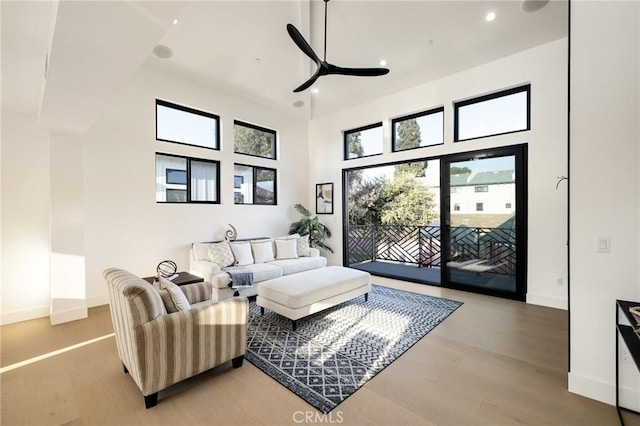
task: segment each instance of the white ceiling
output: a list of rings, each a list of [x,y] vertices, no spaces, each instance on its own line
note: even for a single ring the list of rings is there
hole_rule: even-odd
[[[296,47],[286,32],[286,23],[292,23],[302,33],[319,56],[323,56],[324,2],[320,0],[258,1],[187,1],[23,2],[2,0],[2,107],[20,111],[41,110],[54,121],[61,119],[59,109],[69,109],[64,119],[82,115],[85,121],[101,111],[96,98],[102,101],[142,65],[186,77],[204,85],[220,88],[306,118],[320,116],[427,82],[567,35],[567,1],[553,0],[538,12],[527,13],[520,11],[520,1],[377,1],[331,0],[328,5],[327,61],[347,67],[375,67],[385,58],[391,71],[386,77],[322,76],[313,87],[320,89],[318,94],[291,92],[314,72],[315,65]],[[159,59],[150,52],[156,44],[168,45],[175,53],[171,59]],[[49,76],[43,91],[44,58],[49,51]],[[498,15],[492,23],[483,19],[490,10]],[[292,106],[299,99],[305,104],[301,109]]]

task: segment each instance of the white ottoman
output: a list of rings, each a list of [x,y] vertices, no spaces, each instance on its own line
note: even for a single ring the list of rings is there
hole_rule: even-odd
[[[329,266],[324,268],[316,269],[263,281],[258,286],[256,302],[261,308],[261,313],[266,308],[292,320],[293,331],[296,331],[296,320],[328,308],[361,295],[365,295],[365,300],[368,300],[368,293],[371,288],[371,277],[369,273],[354,269],[336,266]]]

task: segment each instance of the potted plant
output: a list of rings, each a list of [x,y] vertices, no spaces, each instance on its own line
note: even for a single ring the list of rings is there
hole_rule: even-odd
[[[289,234],[309,235],[309,246],[323,249],[333,253],[333,250],[323,242],[327,238],[331,237],[331,231],[323,224],[319,220],[317,216],[312,217],[312,213],[301,204],[297,204],[293,206],[303,217],[296,222],[292,223],[289,230]]]

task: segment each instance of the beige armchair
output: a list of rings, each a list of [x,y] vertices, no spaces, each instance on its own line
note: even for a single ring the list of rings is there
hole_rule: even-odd
[[[208,283],[188,284],[180,288],[191,305],[188,309],[168,314],[159,291],[142,279],[124,270],[111,268],[103,272],[108,285],[110,300],[110,307],[118,353],[123,364],[125,373],[129,373],[144,396],[146,409],[157,405],[158,392],[176,383],[229,361],[236,369],[242,365],[246,348],[246,333],[248,310],[247,298],[239,297],[216,303],[211,300],[212,289]]]

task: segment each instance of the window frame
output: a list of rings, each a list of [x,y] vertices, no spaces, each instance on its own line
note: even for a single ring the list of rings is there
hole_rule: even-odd
[[[526,84],[515,87],[460,101],[454,102],[453,104],[454,116],[454,136],[453,143],[503,135],[527,131],[531,130],[531,83]],[[480,103],[520,93],[526,92],[526,128],[498,133],[485,135],[462,139],[459,138],[459,109],[463,107]]]
[[[348,158],[349,151],[347,143],[347,138],[348,134],[359,132],[372,129],[379,127],[383,129],[383,121],[343,131],[343,157],[344,161],[354,160],[364,158],[380,155],[383,155],[384,151],[384,133],[381,141],[381,152],[379,153],[364,155],[360,157]]]
[[[158,177],[157,164],[157,156],[162,156],[183,159],[186,161],[186,184],[178,184],[181,185],[185,185],[186,196],[186,201],[158,201],[156,195],[156,204],[220,204],[220,178],[221,162],[216,160],[207,159],[167,153],[161,152],[155,152],[156,170],[156,178]],[[216,200],[211,201],[207,200],[192,200],[191,169],[191,162],[193,161],[215,164],[216,166]],[[165,186],[170,185],[179,185],[177,184],[170,184],[165,181]],[[168,189],[181,190],[177,188],[165,188],[165,192]]]
[[[435,108],[395,118],[391,119],[391,148],[392,152],[401,152],[430,147],[435,146],[444,145],[444,135],[445,117],[444,106],[440,106]],[[437,114],[438,113],[442,113],[442,142],[440,143],[416,147],[415,148],[399,149],[396,148],[396,133],[395,129],[396,123],[412,119],[430,115]]]
[[[272,129],[245,122],[240,120],[234,120],[234,141],[233,152],[236,154],[246,155],[258,158],[262,158],[270,160],[277,160],[277,131]],[[273,153],[273,157],[268,157],[259,155],[236,151],[235,146],[235,127],[236,125],[271,134],[273,135],[273,148],[272,146]]]
[[[221,123],[220,116],[209,112],[200,110],[160,99],[155,99],[155,137],[157,141],[172,143],[219,151],[220,149],[220,129]],[[170,140],[170,139],[159,138],[158,131],[158,106],[161,106],[204,117],[214,119],[216,123],[216,129],[215,133],[216,139],[214,147],[195,144],[187,142]]]
[[[240,175],[235,175],[235,167],[238,166],[250,168],[252,169],[252,203],[235,203],[235,199],[236,193],[240,193],[234,185],[234,205],[249,205],[272,206],[277,206],[278,204],[277,184],[278,176],[278,170],[275,168],[239,163],[234,162],[234,184],[235,182],[235,177]],[[274,172],[273,186],[274,202],[272,204],[266,203],[255,203],[256,196],[257,178],[258,170],[265,170]]]

